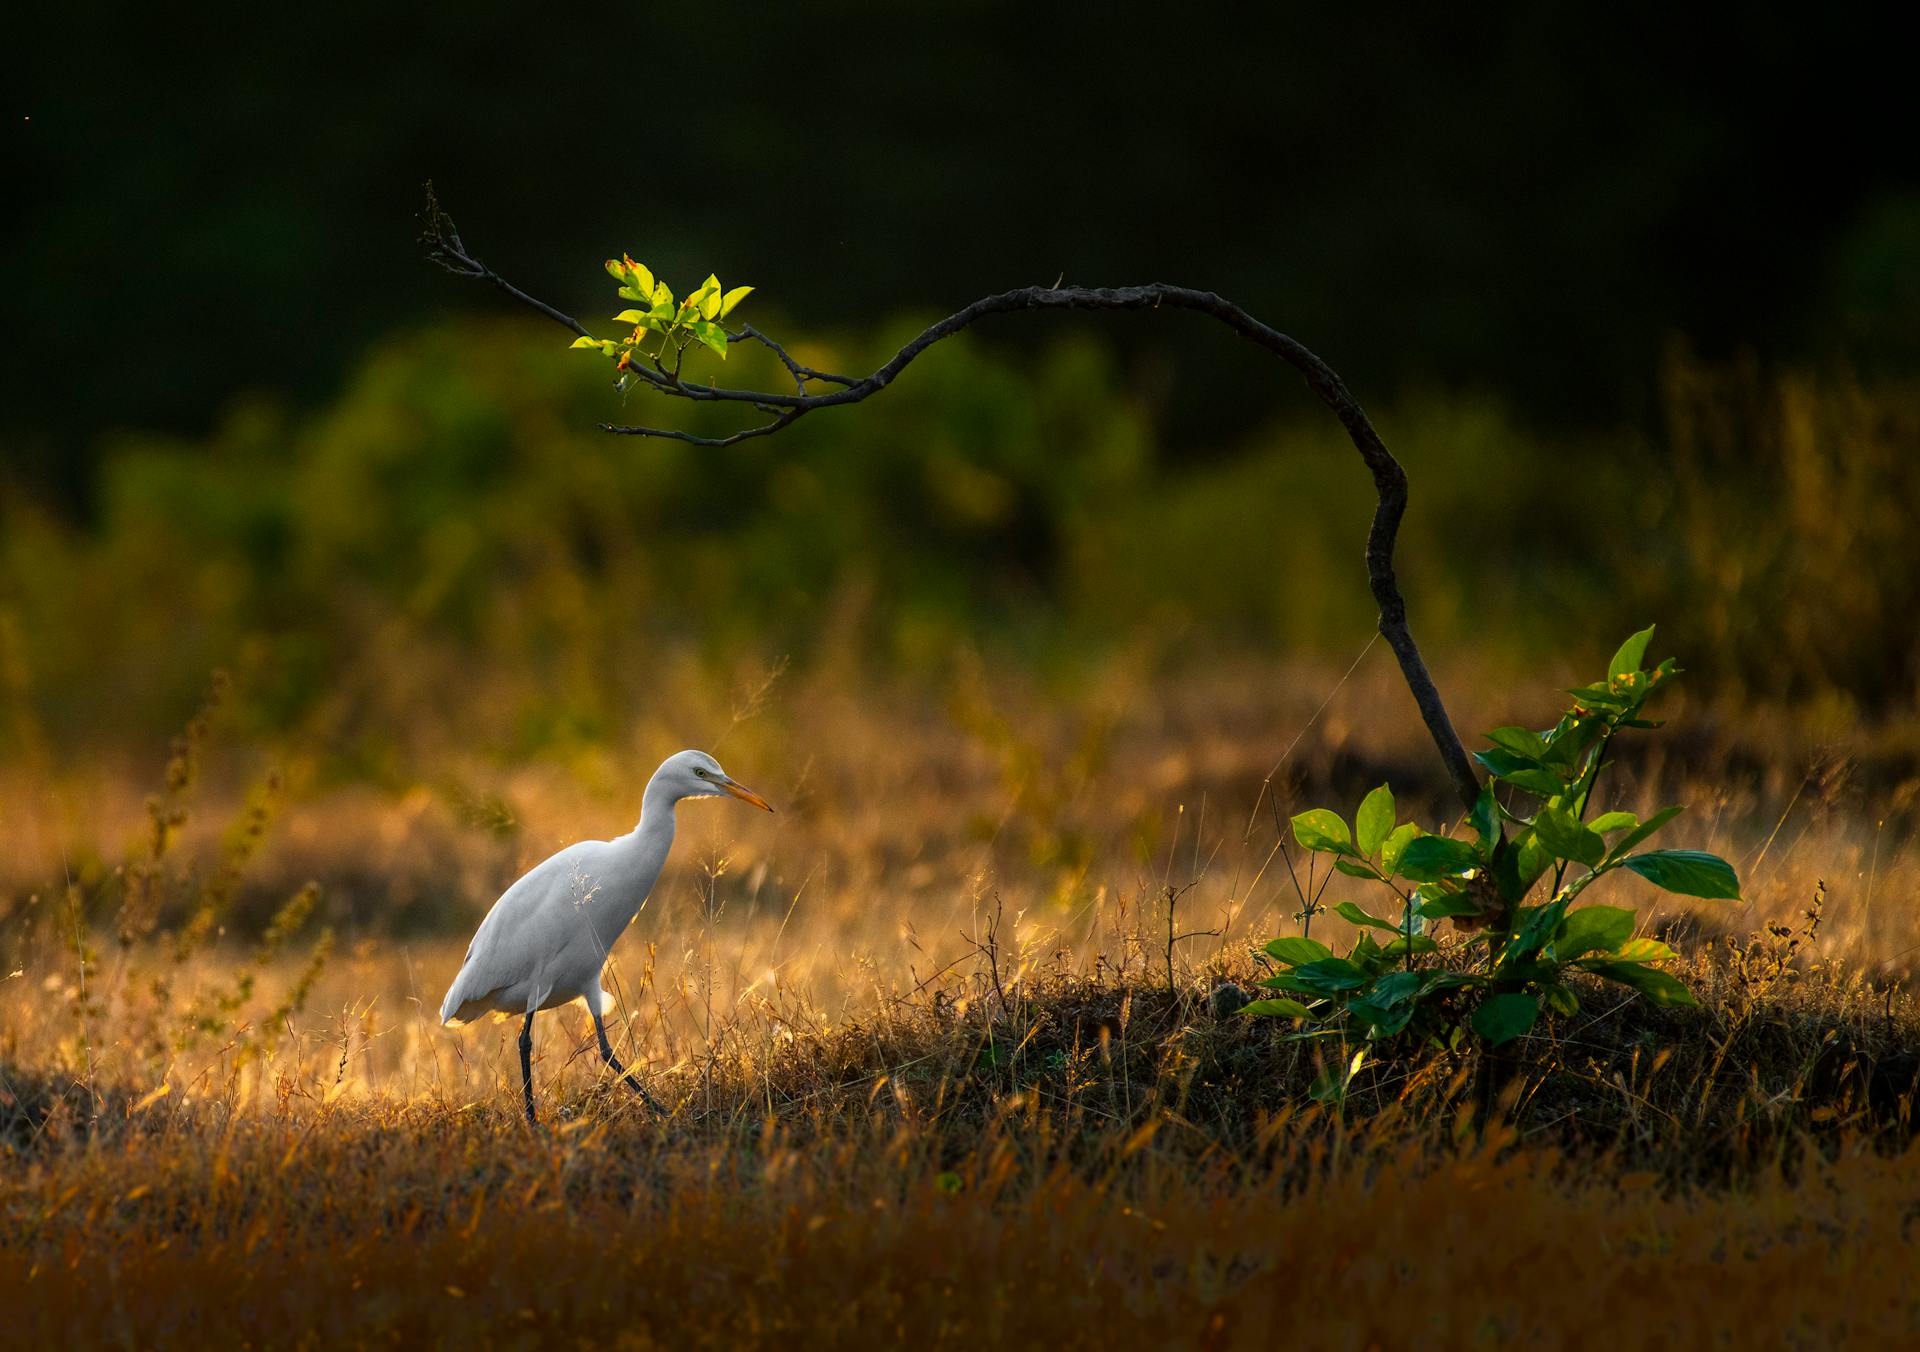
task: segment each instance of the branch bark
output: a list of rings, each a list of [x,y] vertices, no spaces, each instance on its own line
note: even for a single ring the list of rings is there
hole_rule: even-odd
[[[855,378],[815,371],[796,362],[781,345],[748,326],[728,338],[762,342],[778,356],[796,384],[793,393],[734,389],[681,380],[677,374],[630,365],[629,372],[660,394],[696,402],[742,403],[772,416],[727,436],[705,437],[673,429],[602,424],[609,433],[677,440],[719,448],[780,431],[814,411],[859,403],[885,389],[925,350],[990,315],[1029,310],[1188,310],[1210,317],[1289,364],[1339,420],[1373,479],[1377,502],[1365,550],[1370,589],[1379,608],[1378,628],[1391,647],[1460,802],[1470,811],[1481,793],[1479,782],[1411,632],[1394,568],[1394,545],[1409,499],[1405,472],[1337,373],[1312,351],[1213,292],[1163,284],[1116,288],[1026,287],[985,297],[926,328],[870,376]],[[422,240],[432,260],[456,275],[487,283],[580,336],[592,336],[577,320],[511,285],[470,253],[428,189],[427,224]]]

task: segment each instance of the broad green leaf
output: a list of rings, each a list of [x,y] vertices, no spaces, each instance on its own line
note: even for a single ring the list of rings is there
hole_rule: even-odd
[[[1381,849],[1381,863],[1383,871],[1391,877],[1396,873],[1407,844],[1419,836],[1422,832],[1416,823],[1402,823],[1388,836]]]
[[[636,262],[629,256],[624,257],[627,272],[634,286],[643,296],[651,294],[655,287],[655,278],[648,268]]]
[[[1417,904],[1419,917],[1423,920],[1434,920],[1458,916],[1479,914],[1481,907],[1464,892],[1437,893],[1429,895],[1423,888],[1421,897]]]
[[[1509,772],[1530,768],[1539,768],[1542,762],[1533,756],[1520,754],[1505,748],[1496,747],[1489,750],[1477,751],[1473,753],[1476,760],[1492,774],[1503,776]]]
[[[1566,1016],[1570,1016],[1578,1012],[1579,1002],[1577,995],[1571,988],[1561,983],[1556,982],[1543,987],[1542,991],[1547,1007],[1556,1013]]]
[[[1594,819],[1590,824],[1591,829],[1602,834],[1636,827],[1640,824],[1639,819],[1634,813],[1623,811],[1613,811],[1602,814]]]
[[[1475,1010],[1472,1020],[1473,1029],[1492,1045],[1499,1046],[1529,1032],[1538,1018],[1539,1002],[1535,996],[1521,993],[1505,993],[1489,997]]]
[[[1238,1013],[1242,1015],[1294,1018],[1312,1018],[1313,1014],[1306,1006],[1297,1001],[1284,998],[1264,998],[1251,1001],[1239,1009]]]
[[[1389,1037],[1403,1030],[1414,1014],[1414,1007],[1408,1004],[1394,1005],[1383,1005],[1369,995],[1348,1002],[1347,1012],[1356,1020],[1368,1026],[1370,1036]]]
[[[1707,899],[1740,900],[1739,883],[1734,870],[1726,861],[1710,853],[1693,850],[1662,850],[1628,857],[1623,862],[1625,867],[1665,890],[1679,894]]]
[[[1553,939],[1555,956],[1563,963],[1592,952],[1612,953],[1631,938],[1636,921],[1635,913],[1631,909],[1603,906],[1586,906],[1570,912],[1558,928]]]
[[[1411,944],[1408,937],[1403,934],[1397,938],[1381,947],[1381,956],[1389,960],[1403,957],[1410,949],[1414,954],[1437,952],[1439,947],[1438,942],[1429,936],[1417,934],[1411,937]]]
[[[575,339],[570,345],[570,349],[593,349],[604,353],[618,345],[611,340],[600,340],[583,336]]]
[[[1355,839],[1361,854],[1371,857],[1378,853],[1394,827],[1395,819],[1394,798],[1388,786],[1382,785],[1367,794],[1358,808],[1355,824]]]
[[[1618,858],[1652,835],[1684,810],[1684,805],[1674,805],[1660,810],[1637,826],[1626,836],[1612,846],[1611,857]]]
[[[1398,873],[1416,882],[1436,881],[1442,878],[1461,875],[1478,867],[1481,861],[1477,850],[1470,843],[1439,835],[1422,835],[1408,842],[1398,860]]]
[[[1557,928],[1567,909],[1568,901],[1563,898],[1538,907],[1523,907],[1519,913],[1519,924],[1499,956],[1496,967],[1505,972],[1512,972],[1516,965],[1533,959]]]
[[[1378,876],[1371,865],[1354,859],[1342,856],[1335,859],[1335,867],[1341,872],[1360,879],[1376,880]]]
[[[1382,948],[1366,930],[1362,929],[1357,936],[1354,944],[1347,955],[1347,960],[1370,976],[1377,972],[1386,965],[1382,955]]]
[[[1671,960],[1679,956],[1670,946],[1659,940],[1651,937],[1637,937],[1623,942],[1605,956],[1625,962],[1644,963],[1655,963]]]
[[[1497,779],[1543,797],[1551,797],[1563,791],[1567,785],[1564,778],[1553,770],[1528,763],[1525,759],[1505,751],[1474,752],[1474,758]]]
[[[1548,749],[1547,743],[1540,733],[1520,727],[1502,727],[1487,732],[1482,735],[1498,747],[1537,764],[1546,754]]]
[[[1370,915],[1353,902],[1341,902],[1334,909],[1338,915],[1356,925],[1375,928],[1397,934],[1401,932],[1401,926]]]
[[[1295,966],[1334,957],[1332,950],[1318,941],[1298,936],[1287,936],[1272,940],[1264,946],[1264,952],[1279,961]]]
[[[1697,1006],[1698,1002],[1689,989],[1676,978],[1661,969],[1634,962],[1598,962],[1581,964],[1594,974],[1632,988],[1658,1006],[1681,1007]]]
[[[1516,879],[1519,885],[1519,895],[1524,895],[1551,865],[1556,857],[1550,848],[1540,838],[1536,830],[1530,826],[1518,839],[1516,850]]]
[[[625,282],[627,278],[627,270],[621,259],[609,259],[604,262],[605,270],[617,281]]]
[[[1421,974],[1412,972],[1400,971],[1386,974],[1377,979],[1367,993],[1367,998],[1388,1007],[1400,1004],[1413,999],[1421,990]]]
[[[1554,803],[1545,804],[1534,819],[1533,830],[1537,837],[1559,857],[1575,861],[1596,868],[1606,856],[1607,848],[1604,838],[1590,828],[1575,820],[1571,813]]]
[[[1626,639],[1609,663],[1608,672],[1609,684],[1618,678],[1638,672],[1642,668],[1645,651],[1654,632],[1654,626],[1650,626]]]
[[[1291,819],[1292,830],[1298,843],[1308,850],[1317,852],[1348,853],[1352,852],[1351,837],[1346,823],[1338,814],[1326,809],[1313,809],[1297,815]]]
[[[710,274],[706,280],[688,299],[695,306],[699,313],[700,317],[711,320],[719,315],[721,303],[721,286],[717,276]]]
[[[720,325],[708,320],[695,320],[691,326],[695,338],[724,359],[728,349],[728,339],[725,332]]]
[[[722,299],[719,315],[723,318],[729,315],[733,309],[751,293],[755,288],[751,286],[741,286],[726,292]]]
[[[1543,761],[1546,765],[1570,768],[1577,764],[1587,751],[1606,732],[1607,724],[1605,718],[1590,716],[1577,718],[1570,714],[1563,718],[1550,738],[1551,745]]]
[[[1482,789],[1468,818],[1477,835],[1483,856],[1490,852],[1499,833],[1499,814],[1492,784],[1488,784]]]
[[[1291,974],[1296,981],[1311,988],[1324,991],[1329,994],[1357,989],[1367,984],[1367,974],[1361,967],[1346,959],[1331,957],[1296,966]]]
[[[1596,684],[1588,686],[1568,689],[1566,693],[1573,695],[1582,705],[1591,708],[1623,709],[1634,702],[1633,697],[1604,684]]]

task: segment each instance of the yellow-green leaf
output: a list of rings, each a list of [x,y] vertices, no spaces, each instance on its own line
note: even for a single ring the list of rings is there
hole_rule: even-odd
[[[721,286],[717,275],[711,274],[691,298],[697,306],[702,317],[709,320],[714,319],[719,313],[721,301]]]
[[[705,320],[695,320],[689,326],[695,338],[722,358],[726,358],[728,342],[725,332],[715,323]]]
[[[652,292],[655,285],[654,276],[648,268],[627,256],[625,259],[626,267],[632,278],[635,288],[644,295]]]
[[[743,300],[755,289],[751,286],[741,286],[726,292],[722,299],[719,313],[720,317],[725,317]]]

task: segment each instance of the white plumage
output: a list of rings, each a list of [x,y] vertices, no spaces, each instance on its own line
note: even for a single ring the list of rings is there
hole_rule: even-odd
[[[524,1017],[520,1044],[526,1116],[535,1122],[531,1074],[531,1030],[534,1013],[582,998],[592,1015],[602,1057],[633,1091],[649,1097],[614,1055],[602,1022],[609,1003],[599,979],[613,944],[643,906],[665,863],[675,832],[675,805],[684,798],[730,795],[771,812],[770,804],[729,777],[709,754],[688,749],[666,759],[651,778],[643,796],[641,818],[633,831],[610,841],[586,841],[567,847],[528,871],[498,899],[480,925],[440,1008],[442,1023],[461,1024],[488,1012]]]

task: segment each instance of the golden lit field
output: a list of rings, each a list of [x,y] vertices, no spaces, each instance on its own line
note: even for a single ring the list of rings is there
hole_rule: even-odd
[[[1910,750],[1888,733],[1822,744],[1804,721],[1691,706],[1620,753],[1615,807],[1691,802],[1672,842],[1716,849],[1740,868],[1745,904],[1633,895],[1681,950],[1703,1010],[1656,1010],[1612,988],[1582,987],[1583,1011],[1524,1040],[1502,1100],[1487,1112],[1471,1055],[1386,1051],[1360,1071],[1343,1109],[1308,1099],[1315,1056],[1274,1021],[1218,1017],[1209,995],[1220,978],[1254,979],[1256,944],[1300,926],[1277,820],[1391,779],[1407,804],[1438,778],[1390,659],[1377,645],[1357,662],[1173,674],[1120,663],[1056,689],[970,663],[935,697],[822,662],[802,671],[743,670],[724,694],[686,673],[669,690],[729,769],[781,807],[775,817],[689,803],[669,872],[613,958],[614,1044],[671,1110],[658,1121],[604,1078],[585,1011],[569,1006],[535,1026],[541,1132],[520,1121],[513,1023],[443,1030],[435,1013],[474,922],[517,872],[571,839],[623,832],[672,731],[639,718],[629,743],[564,766],[497,768],[438,752],[432,781],[379,789],[322,783],[295,757],[269,768],[212,713],[174,763],[13,781],[0,995],[0,1302],[24,1340],[157,1346],[439,1342],[664,1346],[879,1343],[1231,1346],[1594,1345],[1910,1345],[1920,1321],[1907,1252],[1920,1204],[1920,1159],[1908,1146],[1916,1014],[1904,986],[1920,943]],[[1552,690],[1567,677],[1442,673],[1465,729],[1547,715],[1499,692]]]
[[[0,1350],[119,1349],[1257,1349],[1920,1350],[1920,177],[1900,49],[1842,6],[1801,6],[1790,25],[1661,11],[1654,41],[1629,16],[1296,6],[1122,12],[1039,5],[704,6],[423,13],[248,6],[182,44],[165,9],[26,5],[8,24],[7,398],[0,400]]]

